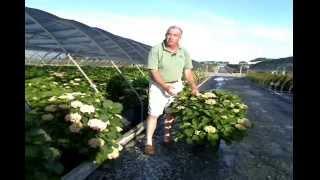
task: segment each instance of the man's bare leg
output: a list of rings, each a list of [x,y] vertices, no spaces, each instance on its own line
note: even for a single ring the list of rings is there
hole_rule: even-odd
[[[149,115],[147,118],[147,123],[146,134],[147,140],[146,144],[148,145],[152,145],[152,138],[156,128],[157,124],[157,118],[159,117]]]

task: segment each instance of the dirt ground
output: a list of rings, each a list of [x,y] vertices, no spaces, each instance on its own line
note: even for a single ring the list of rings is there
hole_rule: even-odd
[[[229,90],[239,95],[248,106],[248,117],[254,124],[254,128],[250,129],[248,135],[239,143],[234,143],[228,146],[222,141],[218,152],[214,153],[207,149],[196,150],[187,144],[177,143],[170,147],[166,147],[161,144],[163,135],[163,125],[162,120],[157,121],[159,125],[155,134],[155,139],[157,150],[157,155],[149,157],[143,154],[144,132],[134,140],[127,144],[120,157],[116,161],[102,166],[89,176],[86,180],[105,180],[109,179],[122,180],[126,179],[131,180],[168,180],[166,179],[197,180],[253,180],[278,179],[284,180],[293,179],[293,157],[292,153],[293,145],[293,129],[292,125],[293,115],[293,106],[291,98],[273,94],[265,89],[257,86],[244,78],[229,78],[213,77],[200,88],[201,92],[212,89],[222,89]]]

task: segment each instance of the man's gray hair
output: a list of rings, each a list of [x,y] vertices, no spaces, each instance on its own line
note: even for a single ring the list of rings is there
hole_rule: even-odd
[[[183,32],[181,28],[175,25],[170,26],[167,30],[166,33],[167,35],[168,33],[171,29],[178,29],[180,32],[182,36],[182,34]]]

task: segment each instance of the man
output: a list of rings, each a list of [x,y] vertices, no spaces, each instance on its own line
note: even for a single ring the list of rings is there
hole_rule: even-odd
[[[155,146],[152,140],[153,135],[156,128],[158,118],[163,112],[165,108],[169,106],[169,104],[173,102],[174,98],[183,88],[183,84],[181,80],[184,73],[186,79],[191,87],[194,95],[199,94],[198,89],[196,84],[194,83],[192,70],[192,61],[187,51],[179,45],[182,34],[182,29],[177,26],[170,26],[166,32],[165,39],[162,43],[153,47],[149,53],[148,60],[148,68],[150,71],[151,81],[149,87],[149,101],[147,122],[146,135],[145,154],[150,155],[155,155]],[[168,113],[166,113],[165,120],[165,126],[164,143],[169,145],[172,141],[170,134],[171,125],[175,119]]]

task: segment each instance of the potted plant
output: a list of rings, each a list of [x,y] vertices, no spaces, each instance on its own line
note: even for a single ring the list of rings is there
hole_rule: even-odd
[[[246,118],[248,106],[243,103],[240,97],[231,93],[231,92],[219,90],[214,90],[202,93],[196,96],[192,95],[190,88],[185,88],[177,97],[174,102],[170,106],[168,110],[177,118],[178,128],[174,135],[174,139],[176,142],[181,141],[198,146],[208,146],[215,151],[219,148],[220,142],[222,139],[228,145],[235,141],[240,141],[247,133],[248,128],[253,127],[253,124]]]

